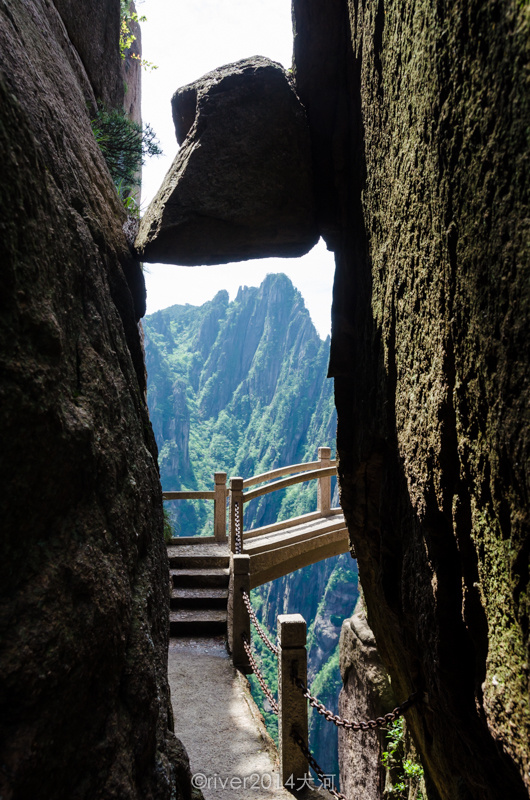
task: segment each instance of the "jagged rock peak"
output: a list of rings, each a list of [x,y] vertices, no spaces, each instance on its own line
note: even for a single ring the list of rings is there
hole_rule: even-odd
[[[136,246],[143,260],[192,266],[273,256],[296,257],[308,252],[318,240],[315,216],[309,133],[305,112],[288,75],[282,66],[264,57],[256,56],[217,69],[175,93],[172,104],[177,139],[182,145],[159,191],[142,220]]]

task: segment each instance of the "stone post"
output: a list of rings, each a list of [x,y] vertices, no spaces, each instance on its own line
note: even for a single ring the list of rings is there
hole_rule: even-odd
[[[248,612],[243,600],[242,592],[245,591],[250,597],[250,557],[247,553],[240,555],[232,555],[231,560],[227,623],[228,631],[228,643],[234,666],[245,674],[249,674],[251,670],[248,658],[243,645],[243,635],[250,643],[250,620]]]
[[[215,493],[214,504],[214,537],[216,542],[223,543],[227,542],[226,523],[226,484],[227,474],[223,472],[216,472],[214,476],[215,485],[214,489]]]
[[[239,515],[241,538],[243,534],[243,479],[240,477],[232,477],[230,480],[230,549],[232,553],[236,552],[235,506],[239,505]]]
[[[331,504],[331,476],[318,478],[317,501],[317,508],[322,516],[327,516],[330,514]],[[327,447],[318,447],[318,456],[320,463],[320,468],[325,468],[330,466],[331,448]]]
[[[294,787],[299,786],[309,771],[308,763],[299,746],[291,736],[291,731],[296,730],[307,745],[308,741],[308,724],[307,701],[301,690],[293,681],[296,676],[307,686],[306,622],[300,614],[278,615],[279,650],[278,665],[278,702],[279,706],[278,721],[281,784]]]

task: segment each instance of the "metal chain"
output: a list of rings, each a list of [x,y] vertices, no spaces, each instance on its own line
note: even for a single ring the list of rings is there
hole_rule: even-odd
[[[272,693],[268,687],[262,674],[258,667],[251,651],[250,645],[244,636],[243,638],[243,645],[251,666],[253,673],[255,674],[258,681],[271,706],[272,710],[275,714],[279,714],[279,706]]]
[[[313,757],[301,735],[296,731],[292,731],[291,734],[296,743],[298,744],[302,752],[306,758],[309,764],[315,772],[326,790],[338,800],[347,800],[346,796],[334,788],[327,786],[326,775]]]
[[[336,726],[355,731],[365,731],[377,728],[382,727],[394,721],[413,705],[418,698],[418,692],[413,693],[406,701],[392,711],[384,715],[365,722],[355,722],[341,717],[335,714],[330,710],[314,696],[309,691],[300,679],[296,678],[295,683],[302,691],[304,695],[309,701],[311,706],[317,710],[327,720],[333,722]]]
[[[240,511],[239,504],[237,501],[234,506],[235,537],[235,554],[242,554],[242,539],[241,532]]]
[[[247,609],[250,618],[256,629],[259,636],[267,647],[274,655],[278,656],[279,650],[277,646],[272,643],[265,630],[263,629],[258,620],[255,612],[251,605],[251,601],[247,592],[242,589],[243,599]]]

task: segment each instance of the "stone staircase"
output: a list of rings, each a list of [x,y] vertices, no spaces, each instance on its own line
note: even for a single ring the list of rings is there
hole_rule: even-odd
[[[187,537],[182,537],[173,544],[167,546],[170,568],[171,593],[170,606],[170,637],[200,637],[216,635],[227,635],[227,607],[229,576],[229,551],[228,544],[219,544],[212,541],[198,542],[196,538],[192,541]]]

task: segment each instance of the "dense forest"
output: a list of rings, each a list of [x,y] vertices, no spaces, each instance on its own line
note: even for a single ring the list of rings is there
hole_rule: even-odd
[[[248,477],[280,466],[316,459],[318,446],[329,445],[334,449],[336,418],[332,384],[326,377],[330,340],[320,340],[301,296],[285,275],[269,275],[259,288],[241,287],[233,303],[224,290],[202,306],[174,306],[144,318],[149,410],[158,446],[163,490],[212,489],[215,470]],[[342,620],[352,613],[358,594],[356,565],[348,553],[298,571],[252,591],[253,602],[262,623],[275,635],[277,614],[300,612],[307,621],[309,674],[312,689],[327,704],[336,710],[341,681],[338,666],[338,642]],[[316,484],[312,481],[257,499],[245,508],[245,528],[254,527],[316,509]],[[166,503],[175,535],[211,535],[212,509],[208,500]],[[338,773],[336,731],[331,725],[321,729],[321,719],[315,714],[310,723],[311,744],[327,771]],[[275,665],[259,641],[255,642],[271,687],[276,685]],[[276,722],[253,684],[254,694],[274,737]],[[335,487],[333,505],[339,504]]]

